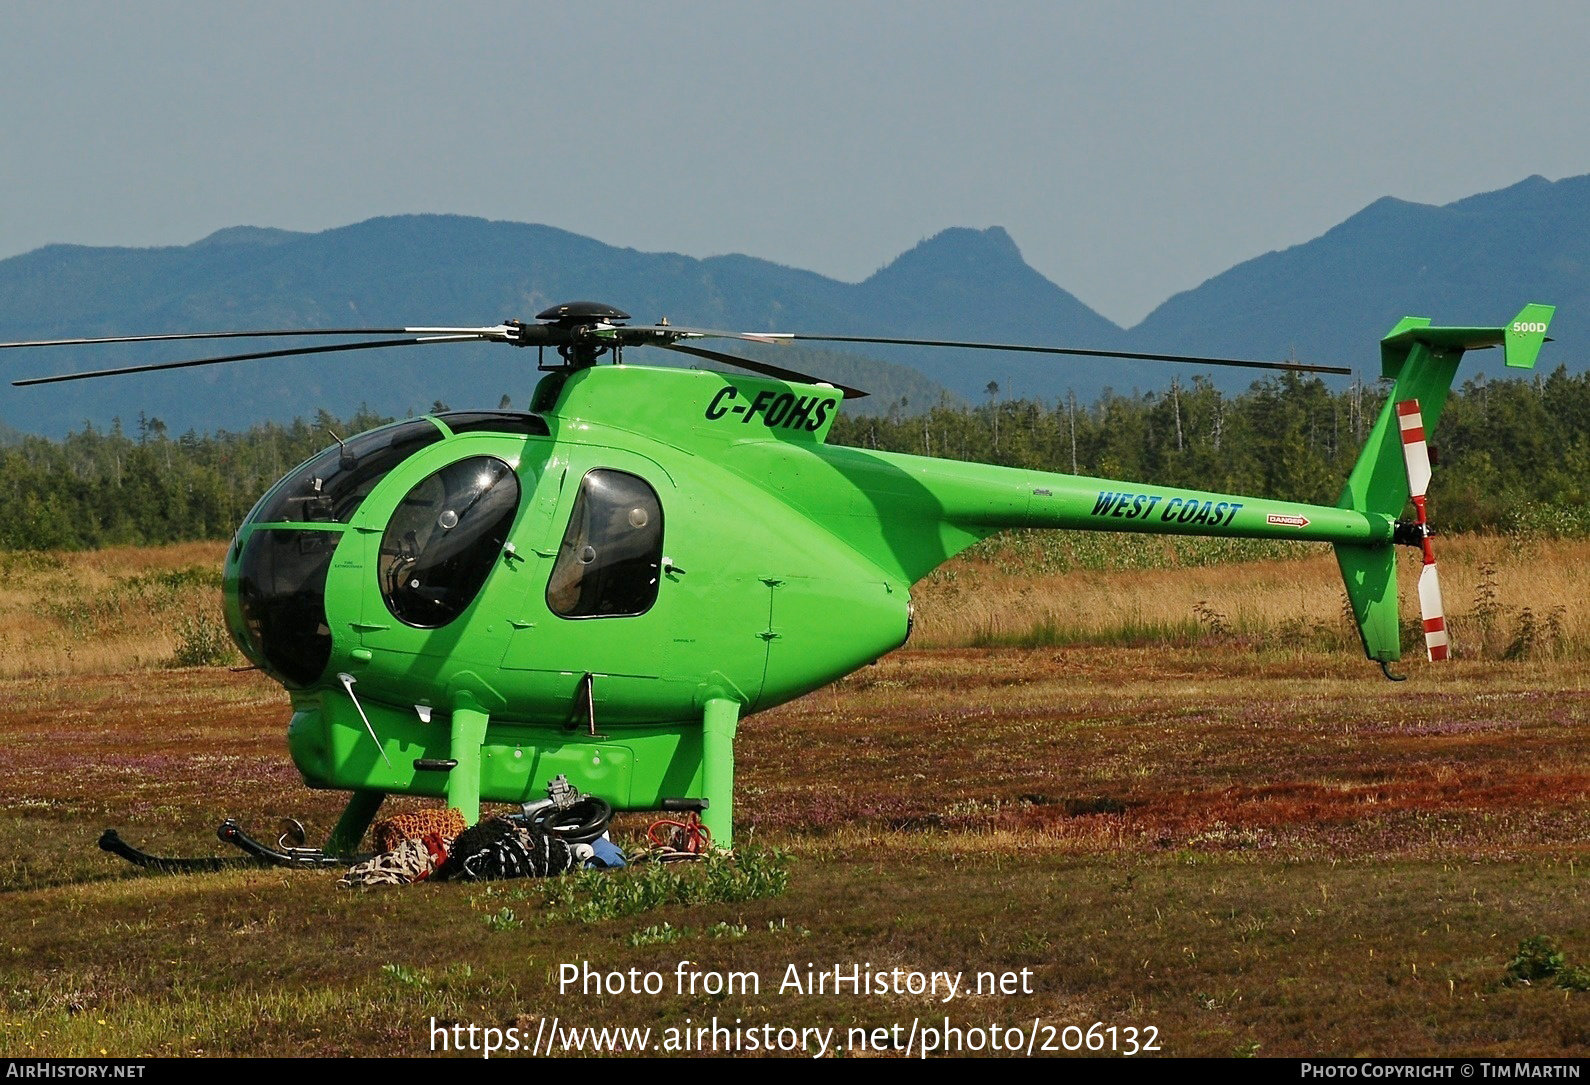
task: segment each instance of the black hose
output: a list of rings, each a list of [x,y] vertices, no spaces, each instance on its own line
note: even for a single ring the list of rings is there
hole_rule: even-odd
[[[562,811],[554,806],[543,807],[529,814],[527,820],[530,828],[569,843],[589,843],[601,837],[606,831],[613,812],[610,804],[597,796],[584,796]]]

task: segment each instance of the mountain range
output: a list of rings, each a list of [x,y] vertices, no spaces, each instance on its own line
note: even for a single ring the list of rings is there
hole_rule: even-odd
[[[1541,177],[1437,207],[1384,197],[1311,242],[1256,257],[1166,301],[1132,329],[1120,328],[1029,267],[1004,229],[950,228],[926,240],[856,284],[742,255],[697,258],[619,248],[553,227],[443,215],[388,216],[318,233],[235,226],[188,245],[145,249],[53,245],[0,262],[0,340],[235,329],[493,324],[508,317],[527,319],[560,300],[595,299],[619,306],[645,324],[663,317],[678,325],[1039,344],[1325,362],[1377,375],[1376,341],[1404,314],[1429,315],[1439,323],[1501,324],[1530,300],[1559,306],[1546,364],[1583,369],[1590,321],[1590,175],[1551,182]],[[143,416],[160,418],[172,432],[241,428],[257,421],[365,408],[394,416],[426,410],[437,400],[455,407],[527,402],[536,356],[497,345],[413,349],[265,361],[23,389],[8,387],[16,377],[232,352],[225,342],[211,352],[204,343],[12,351],[1,357],[0,425],[49,434]],[[983,402],[993,381],[1005,396],[1094,399],[1103,391],[1162,390],[1188,367],[908,348],[865,348],[865,352],[779,350],[769,360],[872,390],[856,407],[914,412],[948,397]],[[1218,370],[1214,382],[1232,391],[1247,387],[1252,371]],[[1500,372],[1495,351],[1477,356],[1464,372]],[[665,362],[658,351],[626,354],[631,362]]]

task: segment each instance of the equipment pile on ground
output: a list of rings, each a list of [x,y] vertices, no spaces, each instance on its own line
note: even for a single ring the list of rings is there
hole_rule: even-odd
[[[337,884],[343,887],[409,884],[427,880],[489,880],[552,876],[587,867],[603,868],[625,866],[624,854],[605,835],[612,811],[608,802],[592,796],[582,796],[560,775],[548,785],[548,799],[525,805],[519,815],[486,818],[466,829],[461,815],[451,808],[419,811],[382,820],[373,827],[373,836],[382,853],[352,866]]]

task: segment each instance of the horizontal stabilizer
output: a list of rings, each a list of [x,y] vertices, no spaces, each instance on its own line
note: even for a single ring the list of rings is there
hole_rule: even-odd
[[[1398,378],[1403,364],[1416,343],[1441,352],[1457,352],[1503,346],[1506,365],[1513,368],[1532,368],[1543,343],[1547,341],[1546,333],[1554,312],[1554,306],[1531,302],[1507,327],[1435,327],[1427,317],[1404,317],[1381,342],[1382,375],[1388,378]]]

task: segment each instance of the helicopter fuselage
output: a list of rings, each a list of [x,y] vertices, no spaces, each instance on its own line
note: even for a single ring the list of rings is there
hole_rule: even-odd
[[[751,435],[816,447],[839,397],[832,390],[810,389],[797,396],[773,382],[684,371],[607,367],[548,378],[538,396],[545,413],[456,413],[401,422],[353,439],[304,464],[262,499],[229,549],[225,583],[229,625],[246,654],[290,689],[294,708],[288,744],[310,786],[456,796],[452,768],[414,767],[478,759],[479,800],[526,802],[558,773],[621,808],[656,807],[663,798],[703,794],[703,716],[709,701],[732,702],[741,714],[787,701],[877,658],[905,641],[910,622],[909,581],[874,564],[766,485],[725,462],[739,432],[690,448],[624,425],[622,404],[657,421],[690,409],[706,428],[737,417],[732,400],[758,402]],[[461,757],[450,719],[460,711],[489,716],[477,758]]]

